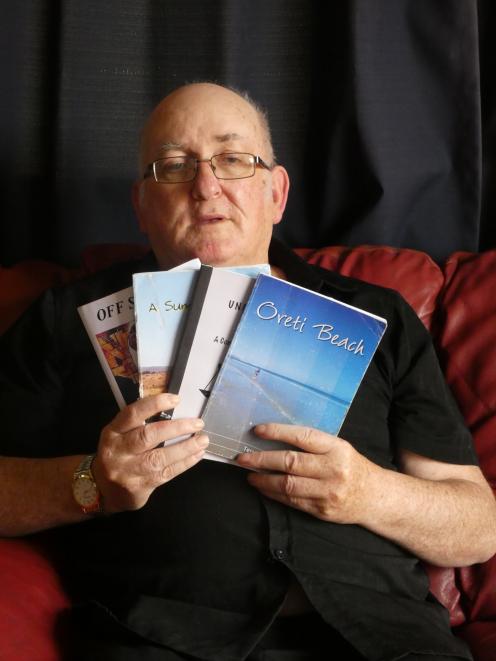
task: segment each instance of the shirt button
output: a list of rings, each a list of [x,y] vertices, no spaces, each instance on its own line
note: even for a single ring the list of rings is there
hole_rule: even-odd
[[[274,552],[274,557],[279,560],[283,560],[286,556],[286,554],[284,550],[282,549],[275,549]]]

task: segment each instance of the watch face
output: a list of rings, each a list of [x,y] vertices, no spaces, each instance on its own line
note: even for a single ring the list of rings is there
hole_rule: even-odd
[[[96,486],[91,478],[85,475],[81,475],[74,481],[73,488],[74,496],[77,502],[83,507],[89,507],[95,505],[98,501],[98,492]]]

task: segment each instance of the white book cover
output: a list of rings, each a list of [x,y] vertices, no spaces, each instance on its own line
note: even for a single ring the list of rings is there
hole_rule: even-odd
[[[78,311],[118,405],[121,409],[129,403],[136,400],[138,396],[138,377],[136,361],[136,346],[133,293],[131,286],[79,307]]]
[[[200,416],[210,392],[245,305],[257,276],[261,272],[268,273],[269,265],[258,265],[251,267],[241,267],[230,269],[202,265],[174,365],[169,386],[170,391],[179,394],[181,398],[179,405],[174,409],[173,418]]]

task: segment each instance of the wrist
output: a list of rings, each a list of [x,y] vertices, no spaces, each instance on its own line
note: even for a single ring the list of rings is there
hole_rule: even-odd
[[[363,462],[360,481],[360,489],[361,495],[359,499],[360,505],[356,523],[366,528],[373,529],[379,526],[384,515],[384,510],[388,485],[389,471],[362,456]]]
[[[82,512],[87,515],[93,515],[103,513],[103,499],[94,477],[92,470],[92,465],[95,458],[95,454],[91,454],[84,457],[77,467],[73,474],[72,483],[72,490],[74,499]]]

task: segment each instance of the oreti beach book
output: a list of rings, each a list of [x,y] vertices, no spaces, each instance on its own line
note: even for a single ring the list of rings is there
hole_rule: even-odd
[[[386,320],[368,312],[268,275],[260,275],[255,283],[204,410],[205,431],[210,439],[209,452],[230,461],[239,453],[281,448],[283,444],[258,438],[251,429],[257,424],[273,422],[310,426],[334,434],[338,433],[353,399],[387,326]]]
[[[136,359],[136,343],[134,313],[133,288],[128,287],[89,303],[78,307],[78,311],[118,405],[121,409],[125,406],[138,398],[138,377]]]
[[[139,273],[133,274],[133,281],[137,347],[137,357],[140,397],[167,391],[171,369],[195,286],[198,273],[201,265],[199,260],[193,260],[170,270]]]

